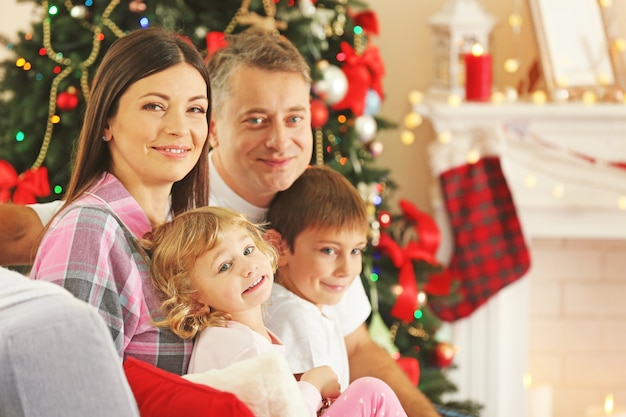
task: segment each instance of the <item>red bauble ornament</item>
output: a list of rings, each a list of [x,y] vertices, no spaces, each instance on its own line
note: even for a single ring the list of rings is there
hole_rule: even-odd
[[[311,126],[316,129],[320,128],[326,124],[328,120],[329,115],[329,111],[327,105],[321,100],[317,99],[313,99],[311,102]]]
[[[57,108],[62,111],[69,111],[73,110],[77,107],[79,100],[78,95],[69,91],[65,91],[58,94],[56,102]]]
[[[437,365],[441,368],[445,368],[451,365],[454,359],[455,351],[454,346],[448,343],[440,342],[435,348],[435,361]]]
[[[379,222],[381,227],[384,228],[388,227],[391,223],[392,219],[391,213],[389,211],[385,210],[381,210],[378,216]]]

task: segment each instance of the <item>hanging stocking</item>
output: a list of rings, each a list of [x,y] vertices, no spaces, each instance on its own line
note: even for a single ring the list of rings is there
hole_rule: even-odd
[[[473,164],[464,164],[441,173],[439,178],[454,240],[454,252],[448,269],[451,275],[459,281],[460,301],[452,304],[433,299],[430,306],[441,319],[451,321],[468,316],[502,288],[523,276],[530,267],[530,257],[524,239],[514,203],[500,164],[500,159],[496,156],[488,156],[481,159]]]

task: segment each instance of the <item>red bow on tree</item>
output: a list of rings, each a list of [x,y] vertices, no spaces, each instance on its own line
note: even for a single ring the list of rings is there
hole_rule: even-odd
[[[417,298],[418,292],[417,281],[413,261],[424,261],[435,266],[440,265],[435,256],[441,238],[439,229],[433,219],[425,213],[420,211],[407,200],[401,200],[399,204],[405,216],[415,223],[418,240],[412,240],[402,247],[387,233],[381,233],[378,248],[389,256],[399,271],[399,284],[402,289],[391,311],[391,315],[407,323],[412,322],[414,318],[414,312],[420,307]],[[424,287],[424,292],[435,295],[448,295],[452,279],[447,272],[438,274],[432,274]]]
[[[205,39],[207,48],[208,56],[209,57],[215,52],[220,49],[226,46],[227,42],[225,38],[225,33],[216,31],[211,31],[206,35]]]
[[[382,78],[385,72],[384,65],[378,48],[373,46],[368,46],[361,56],[357,54],[349,43],[341,42],[341,49],[345,56],[344,64],[341,68],[348,80],[348,87],[346,95],[340,102],[334,104],[332,108],[336,110],[347,109],[352,110],[353,114],[358,117],[362,115],[365,109],[366,97],[368,90],[373,89],[383,99],[382,82]]]
[[[0,160],[0,202],[6,202],[11,201],[15,204],[32,204],[37,202],[36,197],[45,197],[50,195],[50,190],[47,170],[44,166],[34,169],[30,169],[18,176],[17,171],[8,161]],[[11,195],[14,188],[13,194]]]
[[[379,25],[378,21],[377,16],[373,11],[369,10],[365,10],[365,11],[354,14],[352,17],[355,25],[361,26],[366,34],[370,34],[379,35]]]

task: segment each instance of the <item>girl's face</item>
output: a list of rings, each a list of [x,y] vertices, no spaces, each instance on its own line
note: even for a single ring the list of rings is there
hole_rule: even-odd
[[[270,261],[266,255],[257,248],[247,231],[238,227],[232,227],[224,231],[224,239],[198,258],[191,273],[193,287],[197,289],[198,301],[216,310],[231,314],[233,320],[244,322],[246,314],[259,314],[260,306],[270,297],[273,280],[273,269]]]
[[[295,294],[319,306],[324,305],[333,305],[338,303],[355,278],[359,275],[362,269],[362,252],[367,243],[366,231],[331,230],[307,228],[296,237],[293,248],[282,247],[279,264],[279,273],[280,283]]]
[[[191,170],[197,162],[208,135],[207,113],[209,106],[206,83],[198,71],[191,64],[181,63],[139,80],[130,86],[119,99],[119,107],[116,115],[108,119],[105,134],[112,157],[112,172],[129,190],[138,186],[150,186],[170,185],[184,178]]]

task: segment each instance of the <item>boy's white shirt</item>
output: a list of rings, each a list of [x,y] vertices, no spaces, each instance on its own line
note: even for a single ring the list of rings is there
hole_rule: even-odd
[[[342,392],[349,386],[349,364],[345,343],[336,313],[332,307],[325,306],[323,312],[312,303],[299,297],[279,284],[275,283],[272,289],[271,301],[267,302],[265,321],[267,327],[282,340],[286,348],[285,355],[291,370],[294,374],[299,374],[315,367],[327,365],[331,367],[338,376]]]

